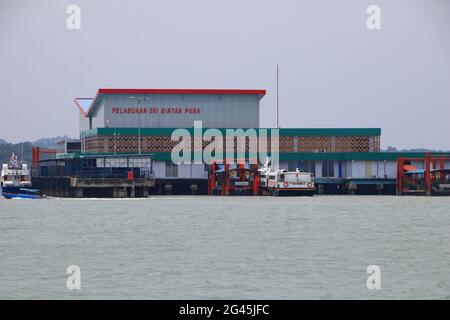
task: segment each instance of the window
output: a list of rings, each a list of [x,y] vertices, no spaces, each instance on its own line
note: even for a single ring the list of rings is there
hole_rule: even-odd
[[[315,175],[315,169],[316,165],[315,160],[302,160],[298,162],[298,168],[303,171],[313,173],[311,174]]]
[[[294,171],[298,168],[297,163],[298,165],[297,161],[288,161],[288,171]]]
[[[332,160],[324,160],[322,163],[322,177],[334,177],[334,161]]]
[[[104,166],[107,167],[111,167],[124,168],[128,167],[128,159],[123,157],[107,157],[109,158],[104,158],[103,161],[98,161],[98,166],[100,167]]]
[[[95,168],[97,166],[96,162],[97,164],[97,159],[93,158],[94,159],[82,159],[82,165],[83,169],[86,168]]]
[[[178,177],[178,166],[176,165],[171,161],[166,161],[166,166],[165,164],[166,172],[166,177]]]
[[[149,157],[132,157],[134,158],[129,158],[128,163],[129,161],[128,165],[129,167],[150,168],[151,166],[151,158]]]
[[[67,142],[65,148],[66,146],[66,148],[65,152],[69,153],[73,153],[80,152],[81,150],[81,142]]]

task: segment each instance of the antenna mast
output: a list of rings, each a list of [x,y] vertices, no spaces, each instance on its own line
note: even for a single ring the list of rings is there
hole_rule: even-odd
[[[277,123],[277,128],[279,128],[279,66],[277,63],[277,103],[276,101],[277,107],[277,117],[276,115]]]

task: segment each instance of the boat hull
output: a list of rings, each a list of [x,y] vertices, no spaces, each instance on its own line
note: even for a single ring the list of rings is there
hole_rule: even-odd
[[[275,196],[313,196],[316,190],[317,189],[311,188],[272,188],[274,189],[269,188],[265,190],[264,194],[269,194]]]
[[[19,194],[13,193],[7,193],[3,192],[2,195],[7,199],[41,199],[44,197],[39,195],[22,194],[18,193]]]

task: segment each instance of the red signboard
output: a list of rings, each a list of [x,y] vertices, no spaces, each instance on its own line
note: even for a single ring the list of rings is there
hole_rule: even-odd
[[[183,108],[177,107],[112,107],[112,114],[197,114],[201,113],[200,108],[194,107],[187,107]]]

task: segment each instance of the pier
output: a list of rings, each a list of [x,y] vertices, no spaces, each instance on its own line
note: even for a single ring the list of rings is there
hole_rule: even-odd
[[[397,182],[397,195],[404,195],[450,196],[450,154],[442,153],[426,153],[424,157],[420,158],[399,157],[397,161],[397,168],[398,170],[396,184]]]
[[[99,88],[93,98],[76,98],[75,103],[79,111],[80,136],[77,140],[61,142],[56,150],[34,148],[32,178],[34,186],[49,195],[67,197],[145,197],[149,195],[214,195],[257,195],[262,194],[259,167],[211,167],[203,157],[205,150],[223,156],[224,151],[235,157],[243,157],[247,161],[250,154],[262,151],[267,158],[273,151],[277,156],[279,168],[291,172],[303,172],[312,173],[315,195],[448,195],[450,188],[450,155],[445,153],[427,154],[423,152],[384,152],[381,148],[381,128],[260,128],[260,102],[266,94],[266,90],[240,89],[104,89]],[[175,163],[171,156],[174,150],[182,151],[183,161]],[[54,158],[41,160],[41,153]],[[173,134],[182,131],[185,135]],[[217,163],[224,160],[217,158]]]
[[[44,192],[47,196],[81,198],[85,197],[106,198],[125,198],[148,197],[150,188],[155,187],[155,179],[152,173],[152,158],[148,155],[144,155],[98,156],[92,156],[74,157],[38,161],[37,166],[33,167],[32,174],[32,182],[34,186]]]

